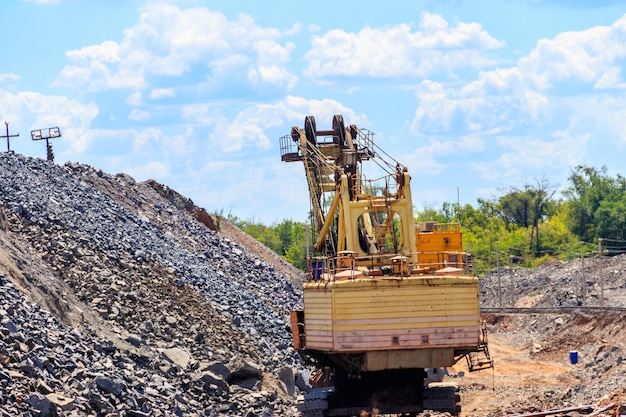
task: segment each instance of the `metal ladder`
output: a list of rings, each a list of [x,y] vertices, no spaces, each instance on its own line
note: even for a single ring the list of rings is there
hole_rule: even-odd
[[[483,322],[481,329],[482,336],[479,344],[476,350],[466,355],[466,359],[469,371],[471,372],[479,370],[493,368],[493,359],[490,355],[488,347],[487,332],[486,326]]]

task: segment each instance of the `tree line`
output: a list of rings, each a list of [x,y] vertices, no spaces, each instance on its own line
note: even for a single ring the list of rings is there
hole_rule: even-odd
[[[460,222],[463,234],[464,250],[473,254],[476,273],[481,274],[495,267],[497,262],[504,263],[512,261],[528,266],[536,266],[551,259],[569,260],[591,252],[612,255],[626,252],[626,178],[618,174],[615,178],[607,174],[607,167],[597,168],[580,165],[573,169],[560,196],[556,198],[559,187],[544,178],[537,179],[520,187],[509,187],[501,190],[498,196],[488,199],[478,199],[476,205],[467,204],[462,206],[445,201],[438,209],[428,208],[415,213],[415,222],[432,221],[441,223]],[[270,226],[228,215],[226,219],[280,255],[299,269],[306,270],[307,230],[314,230],[308,225],[288,219]]]

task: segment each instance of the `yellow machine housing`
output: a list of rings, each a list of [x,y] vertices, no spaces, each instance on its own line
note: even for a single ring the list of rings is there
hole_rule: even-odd
[[[437,276],[423,277],[411,276],[378,278],[372,277],[306,283],[304,289],[304,327],[306,336],[302,347],[330,353],[366,353],[358,370],[365,371],[405,368],[425,368],[451,366],[455,361],[455,352],[473,349],[480,344],[480,319],[477,295],[477,277]]]
[[[418,261],[421,266],[433,270],[440,270],[446,268],[457,268],[462,269],[465,273],[471,272],[473,268],[471,255],[463,252],[462,237],[461,227],[459,223],[450,223],[422,222],[416,224],[416,242],[418,254]]]
[[[282,159],[287,162],[303,161],[317,234],[315,249],[320,255],[309,259],[309,281],[303,284],[303,310],[293,311],[291,317],[294,346],[305,360],[319,369],[331,370],[336,375],[334,387],[341,392],[329,415],[351,415],[354,409],[345,405],[359,405],[390,389],[415,392],[414,397],[424,397],[421,379],[425,368],[447,367],[475,352],[484,352],[488,358],[481,364],[491,364],[481,330],[477,278],[469,273],[467,258],[463,255],[460,226],[429,223],[414,225],[411,180],[407,168],[396,161],[386,163],[386,174],[373,180],[363,175],[361,162],[376,158],[385,153],[374,146],[371,133],[352,125],[345,129],[342,116],[334,116],[332,130],[317,131],[314,117],[307,116],[304,129],[293,127],[291,135],[281,138]],[[421,410],[422,405],[403,404],[404,398],[390,400],[389,412]],[[309,404],[318,404],[317,393],[310,398]],[[332,384],[332,378],[325,378],[325,384]]]

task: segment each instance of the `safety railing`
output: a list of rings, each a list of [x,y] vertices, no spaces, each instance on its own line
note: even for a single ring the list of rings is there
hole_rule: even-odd
[[[308,281],[332,281],[345,279],[366,278],[387,278],[402,279],[410,276],[431,275],[473,275],[473,266],[471,260],[471,255],[463,252],[442,252],[438,253],[443,261],[434,263],[420,262],[420,256],[426,253],[418,252],[401,255],[397,254],[378,254],[358,257],[356,252],[348,251],[338,252],[337,257],[312,257],[308,259]],[[448,257],[457,259],[453,262],[447,262]],[[410,261],[416,257],[412,255],[416,255],[417,263]]]
[[[361,200],[368,199],[373,200],[380,199],[381,201],[398,199],[400,195],[399,193],[400,187],[394,175],[388,175],[375,179],[369,179],[363,174],[354,174],[351,178],[351,195],[357,200]]]

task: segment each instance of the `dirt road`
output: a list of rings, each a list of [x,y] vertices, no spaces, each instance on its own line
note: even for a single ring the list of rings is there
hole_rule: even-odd
[[[489,348],[495,364],[495,368],[469,373],[464,360],[448,370],[453,375],[464,375],[454,379],[460,386],[462,402],[461,417],[480,416],[502,416],[564,408],[589,404],[596,409],[610,403],[621,404],[626,402],[623,381],[619,375],[623,375],[623,336],[621,331],[614,332],[610,331],[623,321],[618,317],[587,317],[583,319],[573,316],[511,317],[499,318],[489,334]],[[570,350],[580,347],[578,364],[570,364]]]
[[[574,366],[568,363],[569,358],[554,357],[555,361],[548,361],[531,358],[528,351],[510,345],[506,336],[494,335],[490,341],[490,350],[495,362],[495,368],[469,373],[465,362],[461,362],[451,369],[452,374],[464,373],[463,377],[456,379],[462,389],[462,410],[461,417],[471,416],[506,415],[521,412],[531,412],[562,406],[553,400],[560,399],[561,395],[579,383]]]

